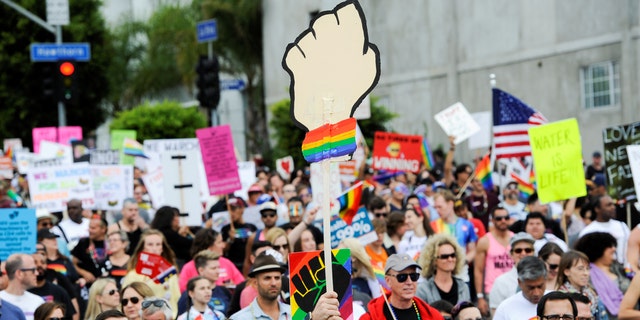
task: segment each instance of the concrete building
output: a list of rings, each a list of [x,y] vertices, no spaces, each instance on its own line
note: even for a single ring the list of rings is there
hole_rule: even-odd
[[[584,159],[589,162],[592,151],[602,151],[602,130],[608,126],[640,121],[638,70],[640,66],[640,6],[637,0],[603,2],[592,0],[550,0],[528,1],[497,0],[485,1],[459,0],[420,0],[388,1],[362,0],[361,4],[366,15],[370,41],[378,46],[381,54],[381,79],[372,94],[381,98],[381,103],[400,115],[391,125],[391,129],[401,133],[414,134],[427,134],[432,146],[447,145],[446,136],[433,118],[436,113],[458,101],[462,102],[470,112],[491,111],[490,74],[496,74],[497,87],[512,94],[543,114],[551,122],[573,117],[578,119],[582,137]],[[288,97],[289,78],[280,65],[287,44],[293,41],[318,11],[332,9],[339,1],[268,0],[263,2],[265,89],[267,105]],[[469,159],[481,152],[468,150],[466,141],[457,149],[456,158],[461,160]]]

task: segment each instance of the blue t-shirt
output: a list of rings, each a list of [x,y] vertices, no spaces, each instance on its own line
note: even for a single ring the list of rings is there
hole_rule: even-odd
[[[1,300],[1,311],[0,320],[26,320],[25,316],[22,310],[18,307],[12,304],[5,300]]]
[[[213,310],[218,311],[226,315],[228,309],[230,304],[231,296],[230,292],[224,287],[220,286],[216,286],[212,291],[212,296],[208,304],[209,308]],[[178,314],[181,314],[187,311],[188,291],[185,291],[181,296],[178,301]]]

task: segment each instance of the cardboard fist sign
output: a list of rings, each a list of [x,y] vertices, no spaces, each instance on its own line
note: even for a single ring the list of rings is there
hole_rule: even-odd
[[[331,11],[322,12],[311,23],[310,27],[297,37],[294,43],[288,44],[283,60],[283,66],[290,76],[291,117],[296,125],[307,132],[302,149],[305,158],[309,163],[352,154],[356,149],[355,136],[356,119],[351,118],[357,107],[364,98],[377,84],[380,74],[380,59],[377,47],[368,41],[365,17],[358,1],[348,1],[341,4]]]

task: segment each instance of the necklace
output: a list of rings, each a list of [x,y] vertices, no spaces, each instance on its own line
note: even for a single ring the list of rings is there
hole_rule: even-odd
[[[416,301],[412,299],[412,304],[414,309],[416,313],[417,319],[420,320],[421,320],[421,317],[419,311],[415,302]],[[399,319],[395,313],[394,309],[395,310],[396,309],[394,306],[389,303],[389,305],[391,305],[391,310],[393,313],[394,320],[395,319]]]

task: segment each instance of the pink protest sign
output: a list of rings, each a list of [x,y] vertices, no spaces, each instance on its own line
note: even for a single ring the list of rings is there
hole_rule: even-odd
[[[43,141],[57,142],[57,134],[58,132],[56,127],[42,127],[40,128],[36,128],[32,129],[33,147],[34,153],[39,154],[40,142]]]
[[[238,171],[237,160],[235,155],[231,131],[229,125],[220,126],[196,130],[196,135],[199,141],[201,152],[210,193],[212,195],[218,195],[230,193],[241,189],[242,187]]]
[[[82,128],[79,126],[68,126],[64,127],[58,127],[58,143],[63,144],[69,146],[71,145],[71,141],[79,141],[83,139]]]

